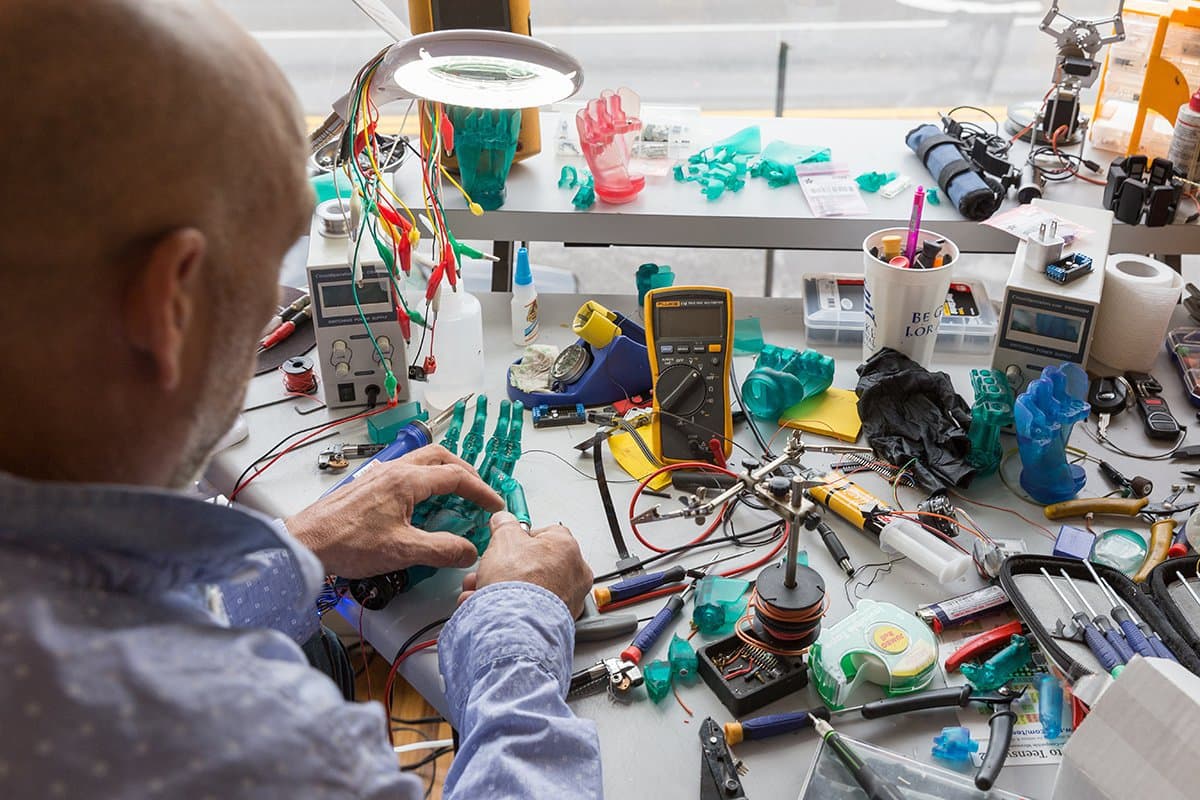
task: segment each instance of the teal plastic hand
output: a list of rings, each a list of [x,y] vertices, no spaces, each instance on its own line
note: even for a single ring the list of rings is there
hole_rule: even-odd
[[[960,668],[964,676],[979,691],[992,691],[1006,684],[1014,674],[1028,665],[1032,658],[1030,646],[1026,638],[1020,635],[1014,635],[1007,646],[982,664],[970,662],[962,664]]]
[[[742,385],[742,394],[748,412],[761,419],[777,420],[787,408],[825,391],[832,383],[834,372],[834,359],[811,349],[800,351],[766,344],[759,353],[755,366]]]
[[[454,127],[454,148],[464,188],[473,200],[486,210],[494,210],[502,205],[506,197],[506,181],[516,152],[521,124],[521,113],[520,109],[500,110],[447,106],[447,112]]]
[[[484,445],[484,434],[487,412],[487,399],[485,395],[481,395],[477,398],[475,415],[472,425],[463,441],[463,445],[461,457],[469,464],[474,465]]]
[[[455,405],[452,414],[451,423],[447,428],[440,444],[453,454],[457,454],[459,439],[465,419],[465,412],[466,406],[465,401],[458,401]]]
[[[968,461],[980,477],[994,473],[1000,465],[1003,453],[1000,437],[1001,429],[1014,423],[1014,399],[1010,384],[1002,372],[989,369],[976,369],[971,371],[970,378],[974,393],[974,403],[972,407],[972,421],[969,433],[970,450]]]

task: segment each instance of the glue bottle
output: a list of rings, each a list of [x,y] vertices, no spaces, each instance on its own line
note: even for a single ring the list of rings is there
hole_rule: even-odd
[[[1180,106],[1168,155],[1175,167],[1177,175],[1192,181],[1200,180],[1200,89],[1186,103]]]
[[[514,344],[522,347],[532,343],[537,339],[539,331],[538,306],[538,294],[534,285],[527,248],[521,246],[517,252],[511,303],[511,314],[512,336]]]
[[[439,292],[433,334],[430,338],[436,345],[432,353],[436,361],[436,369],[429,377],[424,394],[426,404],[433,409],[442,410],[450,407],[460,398],[469,393],[478,393],[483,389],[484,373],[483,332],[481,305],[478,298],[468,293],[461,282],[456,289],[452,289],[447,281],[443,281]]]
[[[915,522],[901,517],[892,517],[891,521],[884,525],[879,534],[880,548],[886,553],[901,553],[942,583],[950,582],[965,575],[972,565],[971,556],[954,548]]]

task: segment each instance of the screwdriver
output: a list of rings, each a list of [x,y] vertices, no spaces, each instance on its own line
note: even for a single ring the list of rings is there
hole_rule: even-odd
[[[695,580],[680,593],[669,598],[666,604],[636,636],[631,644],[620,655],[621,659],[638,665],[644,653],[651,648],[658,639],[679,614],[687,600],[695,588]]]
[[[721,558],[717,558],[705,565],[702,569],[688,568],[681,566],[675,566],[663,571],[650,573],[623,580],[606,587],[597,587],[592,591],[597,607],[603,607],[611,603],[636,597],[665,585],[679,582],[688,577],[696,578],[703,577],[705,570],[714,565],[744,555],[741,553],[735,553]]]
[[[1086,558],[1083,562],[1097,585],[1101,588],[1105,595],[1112,605],[1111,615],[1124,633],[1127,641],[1133,651],[1145,657],[1154,657],[1158,655],[1143,633],[1133,621],[1127,609],[1119,603],[1115,595],[1105,581],[1099,576],[1090,562]]]
[[[813,724],[817,732],[824,740],[826,744],[838,757],[851,773],[855,780],[866,794],[868,800],[903,800],[897,789],[885,783],[879,775],[863,761],[861,757],[855,752],[825,720],[815,719]]]
[[[1098,614],[1086,599],[1075,583],[1068,575],[1065,570],[1060,568],[1060,573],[1075,593],[1092,617],[1093,621],[1120,658],[1122,663],[1127,663],[1135,654],[1121,632],[1114,628],[1111,622],[1106,616]]]
[[[1114,678],[1118,676],[1123,669],[1118,653],[1108,643],[1084,612],[1077,611],[1051,577],[1044,567],[1039,569],[1052,588],[1072,614],[1072,618],[1083,632],[1087,645],[1103,667]]]
[[[1176,575],[1180,582],[1195,601],[1199,607],[1200,605],[1200,597],[1187,579],[1177,570]]]

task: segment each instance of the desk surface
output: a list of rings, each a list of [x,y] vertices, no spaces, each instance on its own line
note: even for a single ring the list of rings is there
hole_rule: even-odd
[[[556,187],[562,164],[587,169],[583,158],[555,156],[554,149],[559,114],[542,114],[542,153],[512,167],[505,206],[478,217],[471,216],[457,192],[446,191],[445,201],[448,223],[460,239],[564,242],[598,244],[837,250],[858,250],[867,234],[884,227],[907,225],[911,208],[911,191],[890,200],[863,192],[870,213],[864,217],[815,218],[797,185],[772,190],[763,180],[749,179],[744,189],[710,202],[702,196],[696,183],[678,183],[669,175],[649,178],[643,191],[633,202],[615,207],[599,202],[587,211],[576,211],[570,203],[574,192]],[[701,117],[692,120],[691,137],[695,151],[746,126],[761,126],[763,146],[774,140],[831,147],[834,161],[847,164],[851,176],[870,171],[899,171],[917,184],[930,184],[934,181],[904,142],[905,134],[917,124],[911,121],[836,119]],[[945,200],[941,206],[926,205],[924,224],[956,242],[963,252],[1014,252],[1016,239],[991,227],[966,220]],[[1175,254],[1200,251],[1200,226],[1179,224],[1157,229],[1116,223],[1112,236],[1112,251]],[[1076,180],[1048,185],[1046,199],[1100,208],[1102,187]],[[402,188],[416,190],[418,170],[402,170]],[[1116,154],[1091,149],[1087,153],[1105,169]],[[1028,146],[1020,142],[1013,146],[1013,163],[1022,163]],[[1011,195],[1002,210],[1016,206]]]
[[[707,714],[722,722],[733,717],[701,683],[681,692],[696,717],[689,718],[671,698],[656,706],[643,697],[629,706],[614,706],[603,694],[574,703],[577,714],[596,720],[603,753],[607,797],[654,797],[663,800],[695,800],[699,785],[698,725]],[[562,464],[556,453],[587,474],[591,460],[578,458],[571,446],[592,433],[591,427],[536,430],[526,424],[523,456],[515,472],[524,484],[535,524],[561,520],[572,528],[596,574],[612,570],[616,555],[592,480]],[[462,572],[446,569],[382,611],[365,613],[365,635],[388,658],[415,629],[452,612]],[[735,751],[751,767],[743,782],[750,798],[794,798],[815,751],[814,737],[796,735],[740,745]],[[287,433],[343,415],[323,410],[301,417],[296,409],[313,405],[304,399],[246,413],[249,438],[216,456],[207,475],[224,492],[250,462]],[[240,495],[245,504],[275,515],[291,514],[313,501],[338,479],[316,470],[317,447],[309,447],[280,461]],[[952,712],[927,712],[890,719],[843,722],[846,733],[929,763],[931,739],[945,726],[959,724]],[[912,565],[901,561],[859,594],[910,608],[982,586],[974,575],[943,587]],[[503,396],[505,366],[519,351],[510,342],[508,295],[484,295],[485,341],[489,342],[486,392],[493,397]],[[760,316],[767,339],[778,345],[803,346],[800,299],[737,300],[737,316]],[[1025,539],[1030,552],[1049,553],[1052,542],[1013,515],[966,505],[974,519],[994,536]],[[816,538],[808,535],[800,545],[808,551],[811,565],[826,577],[830,588],[827,624],[840,619],[851,610],[840,573]],[[574,341],[567,324],[584,298],[560,295],[542,297],[543,342],[563,346]],[[998,786],[1034,797],[1048,797],[1055,769],[1045,766],[1011,766],[1002,772]],[[403,667],[404,676],[436,706],[443,707],[443,692],[434,654],[427,652],[415,655]],[[1146,474],[1158,484],[1155,498],[1178,477],[1176,464],[1132,460],[1108,452],[1104,456],[1127,474]],[[1014,498],[995,476],[976,482],[968,494],[973,499],[1015,509],[1034,519],[1040,511]],[[969,369],[984,365],[985,357],[938,352],[936,365],[951,375],[960,393],[970,398]],[[835,518],[832,522],[857,566],[885,560],[876,545]],[[1152,451],[1133,412],[1115,418],[1109,434],[1130,449]],[[838,361],[834,386],[854,388],[860,347],[821,347]],[[1164,355],[1155,370],[1167,389],[1166,398],[1182,421],[1191,416],[1190,407]],[[680,544],[695,535],[692,523],[680,521],[650,526],[646,534],[662,545]],[[278,377],[269,374],[252,381],[246,407],[282,397]],[[812,687],[764,708],[759,714],[795,710],[820,703]],[[575,658],[577,668],[619,651],[627,641],[580,646]],[[625,509],[632,488],[606,451],[607,467],[617,508]],[[635,313],[633,297],[596,297],[614,310]],[[366,441],[363,424],[347,425],[333,441]],[[867,474],[860,481],[870,490],[885,497],[891,491],[882,478]],[[1091,465],[1085,495],[1108,491]],[[1074,443],[1092,451],[1098,449],[1076,426]],[[661,600],[636,608],[644,618],[658,610]],[[806,465],[826,466],[832,457],[815,453]],[[747,430],[739,429],[738,438],[748,449],[754,447]],[[744,377],[752,360],[737,359],[737,371]],[[910,491],[900,497],[909,508],[920,498]],[[747,527],[762,515],[741,510]],[[647,658],[666,657],[663,642]],[[696,554],[687,563],[700,563],[712,557]],[[644,552],[630,536],[635,554]]]

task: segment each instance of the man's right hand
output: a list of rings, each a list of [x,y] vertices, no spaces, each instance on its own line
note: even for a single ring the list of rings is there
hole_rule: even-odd
[[[491,519],[491,541],[479,564],[478,570],[464,577],[460,605],[476,590],[491,584],[509,581],[527,582],[545,588],[563,600],[574,619],[582,613],[585,598],[592,585],[593,573],[583,558],[577,542],[568,529],[558,524],[526,533],[514,516],[506,512],[498,512]]]

